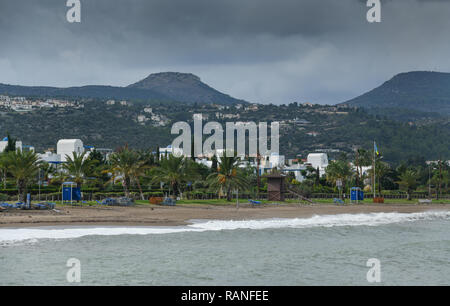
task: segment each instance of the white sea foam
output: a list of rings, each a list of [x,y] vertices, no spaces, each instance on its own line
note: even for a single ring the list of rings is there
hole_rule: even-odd
[[[213,231],[245,229],[260,230],[264,229],[293,228],[329,227],[346,226],[376,226],[395,223],[411,222],[423,220],[450,220],[450,211],[430,211],[428,212],[412,213],[408,214],[404,213],[381,213],[359,214],[318,215],[308,218],[274,219],[252,220],[233,221],[213,220],[194,223],[188,226],[172,227],[96,227],[74,228],[31,228],[9,229],[0,229],[0,246],[9,245],[24,242],[37,241],[40,239],[71,239],[89,236],[142,235]]]

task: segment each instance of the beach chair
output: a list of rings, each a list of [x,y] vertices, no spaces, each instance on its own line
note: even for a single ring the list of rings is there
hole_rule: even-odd
[[[9,209],[12,208],[12,206],[11,208],[12,204],[6,203],[1,203],[0,206],[1,207],[5,209]]]
[[[249,202],[252,206],[261,205],[261,201],[257,201],[253,200],[249,199],[251,200],[248,200]]]
[[[107,202],[106,204],[105,200],[101,202],[98,200],[96,200],[97,204],[101,206],[107,206]]]
[[[166,206],[176,206],[176,200],[172,199],[173,198],[166,197],[162,203],[161,204],[161,205]]]
[[[33,207],[36,209],[41,210],[45,210],[47,209],[47,205],[44,203],[39,203],[37,204],[33,204]]]
[[[19,203],[12,204],[12,208],[21,209],[26,209],[28,208],[27,204],[22,202],[17,202]]]
[[[342,199],[334,198],[333,201],[334,204],[345,204],[344,201],[340,200]]]
[[[136,205],[135,204],[135,200],[127,197],[119,197],[121,198],[114,199],[116,203],[116,205],[121,206],[127,207]]]
[[[103,202],[104,205],[111,206],[117,206],[117,202],[116,199],[110,198],[106,198]]]

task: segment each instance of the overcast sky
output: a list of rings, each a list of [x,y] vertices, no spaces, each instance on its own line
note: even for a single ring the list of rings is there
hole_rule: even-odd
[[[414,70],[428,70],[450,72],[450,0],[401,0],[383,1],[381,24],[369,24],[366,19],[366,0],[109,0],[82,0],[81,24],[67,23],[65,0],[0,0],[0,83],[25,85],[76,86],[91,84],[125,86],[156,72],[169,71],[190,72],[199,76],[204,82],[221,91],[252,102],[277,104],[295,102],[334,103],[343,102],[377,86],[397,73]]]

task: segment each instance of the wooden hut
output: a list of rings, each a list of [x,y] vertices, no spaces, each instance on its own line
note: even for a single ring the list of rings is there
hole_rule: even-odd
[[[271,201],[284,201],[285,199],[284,195],[285,191],[285,176],[278,173],[273,173],[275,174],[269,174],[265,176],[267,178],[268,188],[268,200]]]

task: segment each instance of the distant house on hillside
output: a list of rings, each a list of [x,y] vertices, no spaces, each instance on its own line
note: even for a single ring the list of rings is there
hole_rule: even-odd
[[[312,131],[307,133],[306,134],[313,137],[316,137],[320,135],[320,133],[315,131]]]

